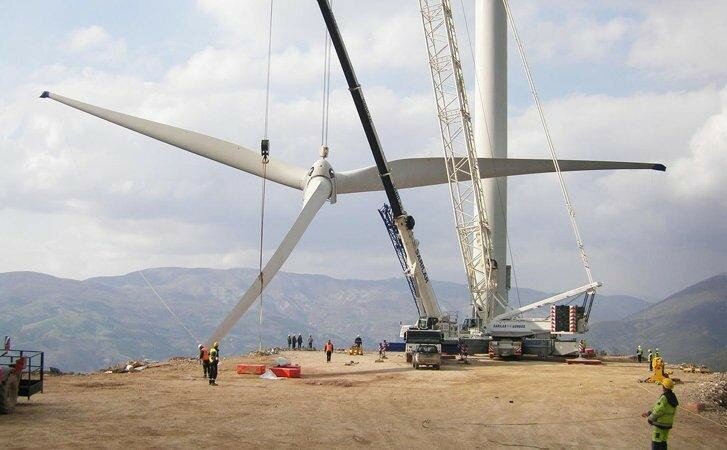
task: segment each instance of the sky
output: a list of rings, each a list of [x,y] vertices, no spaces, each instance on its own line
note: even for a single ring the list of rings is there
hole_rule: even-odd
[[[0,272],[30,270],[79,279],[160,266],[211,267],[258,267],[262,184],[259,179],[148,138],[38,96],[44,90],[133,115],[189,129],[257,149],[263,135],[269,1],[220,0],[172,1],[4,1],[0,29]],[[513,1],[511,5],[560,158],[660,162],[668,172],[634,171],[569,174],[565,176],[595,278],[606,283],[602,292],[658,299],[727,269],[727,44],[724,34],[727,4],[720,1],[611,1],[607,2]],[[443,155],[418,2],[335,0],[334,9],[388,159]],[[321,141],[325,29],[314,1],[274,0],[269,129],[272,157],[306,168],[315,160]],[[585,276],[555,175],[510,177],[508,232],[518,286],[558,292],[584,284]],[[290,272],[323,274],[338,278],[377,279],[402,276],[377,209],[387,198],[380,192],[340,196],[336,205],[325,205],[283,269]],[[447,186],[401,190],[405,209],[417,219],[416,235],[431,278],[438,280],[465,282]],[[330,162],[338,172],[374,164],[337,61],[332,62],[329,134]],[[511,36],[508,64],[508,144],[510,157],[550,158]],[[301,192],[269,183],[266,194],[264,259],[271,255],[301,208]],[[474,72],[470,42],[474,37],[474,1],[454,1],[459,43],[470,87]]]

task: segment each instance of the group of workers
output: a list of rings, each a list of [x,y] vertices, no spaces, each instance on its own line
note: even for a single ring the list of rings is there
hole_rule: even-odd
[[[295,349],[302,350],[303,340],[302,334],[298,333],[297,337],[294,333],[290,333],[287,338],[287,343],[288,349],[297,350]],[[313,351],[313,339],[312,335],[309,335],[308,342],[308,350]]]
[[[219,342],[214,342],[211,349],[207,349],[202,343],[198,345],[199,354],[198,358],[201,362],[203,367],[203,377],[208,379],[209,385],[216,386],[216,382],[220,357],[219,350]]]
[[[649,365],[649,371],[653,371],[653,360],[657,357],[661,357],[658,347],[657,349],[656,347],[654,353],[650,347],[647,351],[647,357]],[[641,363],[643,359],[643,353],[642,346],[638,345],[636,350],[636,354],[638,363]]]

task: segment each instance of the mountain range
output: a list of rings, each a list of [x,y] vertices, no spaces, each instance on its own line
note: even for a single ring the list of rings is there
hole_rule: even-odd
[[[727,370],[727,273],[722,273],[688,287],[632,315],[628,319],[620,321],[606,321],[592,325],[589,335],[589,342],[593,345],[615,353],[634,354],[636,345],[641,344],[646,354],[647,348],[659,348],[661,354],[669,362],[691,362],[704,364],[716,370]]]
[[[238,297],[258,273],[252,269],[152,268],[123,275],[92,278],[80,281],[32,272],[12,272],[0,274],[0,334],[13,336],[14,347],[44,350],[47,364],[65,371],[90,371],[132,359],[147,358],[157,360],[176,355],[194,355],[198,339],[203,342],[237,301]],[[383,339],[398,340],[400,323],[411,323],[417,314],[411,295],[403,279],[373,280],[342,280],[320,275],[281,273],[270,284],[264,293],[262,320],[259,327],[259,303],[252,308],[221,344],[221,354],[235,354],[257,349],[261,338],[263,347],[285,346],[288,333],[312,334],[318,347],[329,337],[340,347],[349,346],[358,333],[363,337],[365,346],[371,347]],[[634,346],[626,333],[630,327],[618,328],[618,324],[629,324],[657,306],[630,296],[598,296],[591,317],[594,342],[612,350]],[[443,311],[458,311],[460,322],[468,313],[468,295],[466,286],[447,282],[433,282]],[[510,295],[513,306],[524,305],[546,297],[551,294],[522,288]],[[647,317],[656,324],[664,319],[657,315]],[[665,341],[660,347],[665,351],[673,344]],[[723,298],[708,308],[726,304]],[[712,288],[720,289],[718,284],[708,286],[700,295]],[[718,324],[710,322],[704,325],[707,330]],[[704,310],[694,314],[710,314]]]

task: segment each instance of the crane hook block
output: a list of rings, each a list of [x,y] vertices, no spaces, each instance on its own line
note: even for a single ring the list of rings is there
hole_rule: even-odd
[[[264,161],[267,162],[269,154],[269,141],[268,139],[265,139],[261,140],[261,155]]]

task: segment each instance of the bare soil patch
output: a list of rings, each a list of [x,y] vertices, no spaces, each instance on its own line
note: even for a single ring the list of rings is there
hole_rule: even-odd
[[[301,448],[575,448],[649,448],[650,429],[640,414],[655,403],[661,387],[636,382],[647,375],[647,366],[634,363],[608,363],[601,366],[569,366],[559,361],[492,361],[474,357],[469,365],[450,360],[439,370],[415,370],[394,352],[383,362],[376,363],[377,354],[355,357],[335,352],[332,363],[326,363],[322,352],[284,352],[283,356],[302,366],[302,379],[263,380],[253,375],[235,374],[236,363],[270,363],[274,358],[224,358],[217,387],[210,387],[202,377],[202,367],[183,359],[175,359],[166,364],[133,373],[70,375],[47,378],[45,393],[33,397],[29,404],[22,398],[14,414],[0,417],[0,441],[7,448],[152,447]],[[674,448],[727,448],[727,418],[724,412],[712,411],[698,415],[680,408],[669,444]],[[679,374],[685,384],[676,387],[677,396],[706,378],[699,374]],[[354,359],[358,364],[344,365]]]

